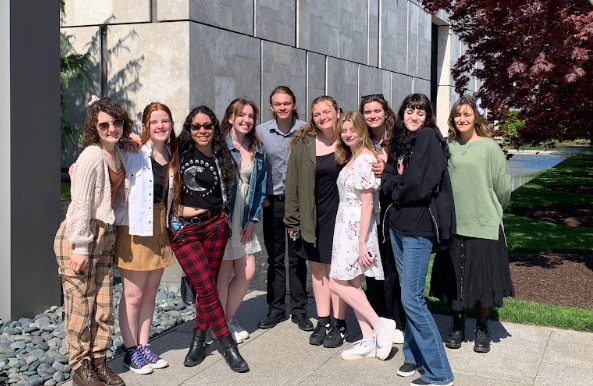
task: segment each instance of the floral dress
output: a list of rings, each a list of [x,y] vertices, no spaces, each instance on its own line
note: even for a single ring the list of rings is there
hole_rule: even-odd
[[[331,268],[330,269],[330,277],[336,280],[351,280],[362,274],[380,280],[384,280],[384,274],[380,256],[377,232],[377,223],[379,211],[379,196],[380,180],[372,171],[372,164],[376,162],[376,158],[368,153],[363,153],[356,158],[351,167],[346,167],[340,172],[337,182],[340,200],[334,232]],[[374,189],[373,198],[374,205],[367,242],[367,250],[374,258],[374,263],[365,269],[358,261],[358,241],[362,207],[361,194],[362,189]]]

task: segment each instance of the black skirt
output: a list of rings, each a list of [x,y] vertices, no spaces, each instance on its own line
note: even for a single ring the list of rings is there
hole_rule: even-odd
[[[443,299],[446,297],[453,310],[469,309],[477,305],[487,308],[494,306],[502,306],[504,297],[514,296],[514,290],[510,273],[508,255],[505,236],[501,226],[498,240],[492,240],[454,235],[450,250],[437,253],[433,264],[430,295]]]

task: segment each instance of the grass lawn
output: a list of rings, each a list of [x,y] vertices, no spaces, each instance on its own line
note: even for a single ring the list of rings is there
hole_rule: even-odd
[[[552,208],[556,205],[572,205],[590,208],[593,202],[593,194],[563,192],[548,189],[554,186],[593,186],[593,178],[590,174],[593,166],[593,149],[590,147],[581,153],[569,158],[513,192],[511,203],[504,216],[504,223],[510,252],[526,252],[591,254],[593,243],[593,228],[579,227],[570,227],[513,215],[511,211],[515,208],[532,208],[544,206]],[[492,311],[492,319],[526,324],[530,324],[593,332],[593,310],[558,306],[510,298],[505,300],[504,307]],[[432,266],[431,262],[425,293],[428,305],[432,312],[447,314],[449,310],[445,302],[428,296]],[[542,288],[542,291],[548,291],[552,289]]]
[[[70,183],[68,182],[61,182],[61,199],[64,200],[69,200],[70,198]]]

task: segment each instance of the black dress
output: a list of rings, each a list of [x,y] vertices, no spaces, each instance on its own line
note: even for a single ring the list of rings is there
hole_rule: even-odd
[[[339,204],[339,194],[337,184],[337,179],[343,166],[336,163],[334,152],[326,155],[316,156],[315,199],[317,214],[316,234],[317,246],[300,239],[300,242],[295,243],[295,247],[300,257],[313,262],[317,262],[327,264],[331,264],[333,237],[337,212]]]

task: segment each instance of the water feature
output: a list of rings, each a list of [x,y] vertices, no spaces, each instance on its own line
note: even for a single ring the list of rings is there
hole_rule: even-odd
[[[509,167],[512,178],[511,182],[512,190],[514,190],[536,177],[544,171],[556,165],[568,157],[562,155],[534,154],[514,154],[509,160]]]

